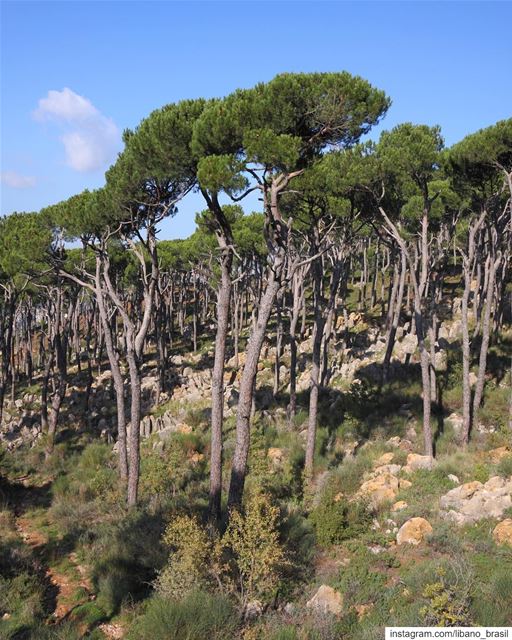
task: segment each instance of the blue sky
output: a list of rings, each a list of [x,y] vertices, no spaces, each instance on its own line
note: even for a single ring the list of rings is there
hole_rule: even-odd
[[[512,115],[512,40],[510,33],[512,2],[388,2],[256,1],[206,2],[100,1],[34,2],[1,0],[1,214],[25,210],[36,210],[84,190],[102,185],[104,172],[120,148],[120,135],[124,128],[133,128],[156,107],[185,98],[222,96],[239,87],[249,87],[285,71],[348,71],[362,76],[391,96],[393,103],[379,130],[405,121],[441,125],[448,146],[467,134]],[[176,217],[166,222],[160,237],[185,237],[194,230],[194,213],[204,206],[197,194],[184,200]]]

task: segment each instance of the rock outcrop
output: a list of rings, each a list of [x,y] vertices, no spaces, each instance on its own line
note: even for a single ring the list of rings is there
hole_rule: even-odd
[[[486,518],[498,518],[502,516],[505,510],[512,506],[512,477],[507,479],[496,476],[491,478],[484,484],[478,481],[469,482],[453,489],[440,498],[441,515],[446,518],[460,525],[468,524]]]

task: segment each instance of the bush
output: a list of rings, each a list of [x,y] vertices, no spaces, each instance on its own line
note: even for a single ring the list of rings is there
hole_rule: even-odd
[[[497,474],[505,478],[512,476],[512,456],[507,456],[502,458],[497,467]]]
[[[162,453],[152,450],[146,450],[141,459],[140,493],[143,498],[150,499],[154,502],[155,498],[175,497],[180,493],[185,492],[190,484],[196,479],[202,477],[206,462],[205,457],[195,465],[191,464],[189,458],[193,453],[202,452],[204,447],[200,438],[195,433],[172,433]]]
[[[166,530],[162,541],[173,550],[169,563],[160,574],[156,583],[158,591],[165,597],[169,599],[182,597],[193,590],[207,586],[208,565],[212,552],[212,546],[205,529],[201,527],[196,518],[185,516],[177,516]]]
[[[128,635],[129,640],[228,640],[235,637],[234,633],[238,623],[238,617],[231,603],[226,597],[219,595],[213,595],[199,591],[191,593],[184,599],[180,601],[169,600],[161,597],[151,598],[142,617],[138,619],[132,627]]]
[[[354,538],[367,531],[372,519],[367,503],[360,501],[348,501],[339,490],[339,482],[335,481],[330,482],[322,492],[319,503],[311,512],[310,519],[315,528],[317,539],[322,546],[327,546],[340,543],[344,540]]]
[[[52,489],[53,495],[60,500],[71,497],[78,498],[83,502],[98,499],[109,502],[116,501],[118,497],[116,462],[112,454],[112,448],[108,445],[100,443],[91,443],[85,447],[80,456],[72,460],[69,472],[65,475],[61,475],[53,482]]]
[[[344,594],[346,605],[371,604],[375,605],[382,601],[386,594],[386,576],[383,574],[372,569],[371,564],[374,560],[373,554],[366,550],[355,557],[354,557],[348,567],[342,569],[338,585],[340,592]]]
[[[471,620],[469,612],[470,598],[470,590],[471,586],[466,583],[462,584],[457,580],[454,584],[450,584],[446,578],[447,572],[443,567],[439,567],[437,571],[437,580],[426,585],[422,594],[427,600],[427,604],[420,611],[425,625],[446,627],[457,626],[471,626]]]
[[[289,565],[285,558],[285,554],[279,539],[278,523],[279,513],[278,508],[272,505],[267,494],[255,491],[248,497],[243,514],[237,511],[231,511],[229,525],[222,539],[222,545],[230,550],[234,556],[236,564],[237,581],[241,586],[241,598],[245,602],[255,599],[268,599],[275,591],[279,583],[281,574],[285,566]]]

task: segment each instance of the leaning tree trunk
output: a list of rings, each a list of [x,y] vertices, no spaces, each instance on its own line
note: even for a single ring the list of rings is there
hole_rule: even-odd
[[[392,294],[390,304],[390,315],[392,319],[391,325],[388,332],[386,350],[382,370],[382,384],[386,384],[388,380],[390,364],[395,342],[396,334],[399,324],[403,298],[406,273],[407,269],[405,252],[401,251],[401,262],[397,296]]]
[[[103,335],[112,376],[116,395],[117,421],[118,437],[119,473],[122,481],[127,481],[128,475],[127,440],[125,411],[124,384],[123,378],[119,364],[118,357],[114,345],[113,337],[108,317],[105,301],[104,292],[101,286],[100,275],[100,265],[98,261],[97,266],[95,288],[96,297],[101,325],[103,329]]]
[[[228,508],[238,508],[241,504],[245,480],[250,439],[250,420],[258,362],[273,304],[280,287],[280,280],[275,271],[281,272],[284,261],[284,256],[280,256],[277,263],[271,271],[266,289],[260,301],[256,323],[249,342],[246,353],[246,358],[240,385],[236,427],[236,440],[233,458],[228,500]]]

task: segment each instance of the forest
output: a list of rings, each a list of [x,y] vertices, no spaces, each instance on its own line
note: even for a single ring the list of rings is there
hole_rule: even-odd
[[[113,638],[160,640],[318,640],[382,638],[385,625],[512,626],[512,119],[497,122],[447,147],[440,127],[404,122],[371,138],[392,103],[387,94],[360,77],[344,73],[286,73],[218,99],[188,99],[161,107],[123,134],[123,147],[100,189],[87,190],[35,212],[15,212],[0,219],[0,639]],[[194,233],[186,239],[160,240],[161,226],[193,191],[203,197]]]

